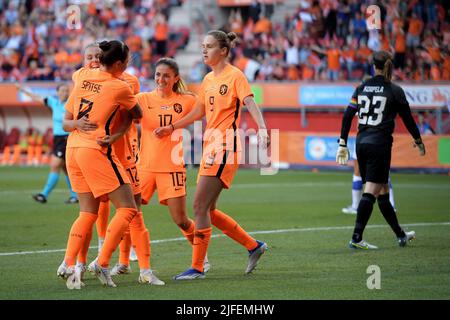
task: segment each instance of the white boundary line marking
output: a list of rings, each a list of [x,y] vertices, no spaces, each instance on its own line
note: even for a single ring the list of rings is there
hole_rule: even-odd
[[[343,187],[351,185],[350,179],[349,182],[291,182],[269,183],[258,183],[240,184],[236,184],[231,186],[230,190],[239,189],[254,189],[275,188],[312,187]],[[450,189],[450,184],[419,184],[401,183],[397,183],[393,186],[400,188],[413,189]],[[41,191],[37,189],[29,189],[27,190],[0,190],[0,195],[29,194],[37,193]],[[54,193],[65,193],[69,194],[69,191],[65,188],[58,188],[51,191]],[[188,187],[195,187],[194,185]]]
[[[344,230],[350,230],[354,228],[354,226],[337,226],[333,227],[320,227],[302,228],[284,229],[272,230],[260,231],[248,232],[252,235],[259,234],[274,234],[281,233],[298,232],[321,231]],[[25,251],[18,252],[0,253],[0,256],[11,256],[20,255],[37,254],[41,254],[61,252],[65,252],[66,249],[56,249],[52,250]],[[450,226],[450,222],[433,222],[431,223],[420,223],[402,224],[402,226],[407,227],[416,227],[439,226]],[[185,237],[180,237],[174,238],[155,240],[151,240],[151,244],[165,243],[169,242],[182,241],[186,241]],[[365,228],[379,228],[388,227],[388,225],[369,225]],[[221,234],[217,234],[212,236],[213,238],[224,237],[227,235]],[[98,246],[91,246],[90,249],[94,249],[98,248]]]

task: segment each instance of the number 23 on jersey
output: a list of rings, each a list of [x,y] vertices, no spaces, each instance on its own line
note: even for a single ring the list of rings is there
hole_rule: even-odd
[[[364,125],[377,126],[382,122],[384,109],[385,109],[387,98],[383,96],[373,96],[371,100],[368,96],[362,95],[358,95],[358,106],[361,106],[359,110],[359,118],[358,123]]]

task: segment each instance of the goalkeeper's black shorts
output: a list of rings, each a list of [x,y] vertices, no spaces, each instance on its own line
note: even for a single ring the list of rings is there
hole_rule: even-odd
[[[356,150],[357,158],[363,183],[369,182],[381,184],[388,184],[389,175],[391,159],[391,145],[365,144],[356,144]]]

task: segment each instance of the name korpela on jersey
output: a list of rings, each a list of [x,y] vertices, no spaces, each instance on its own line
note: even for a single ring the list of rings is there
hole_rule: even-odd
[[[382,86],[364,86],[363,92],[372,93],[372,92],[379,93],[383,93],[384,89],[384,87]]]

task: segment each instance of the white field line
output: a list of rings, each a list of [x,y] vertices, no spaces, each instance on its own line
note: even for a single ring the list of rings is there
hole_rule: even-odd
[[[312,187],[343,187],[351,185],[351,181],[347,182],[295,182],[273,183],[261,183],[239,184],[232,185],[230,189],[258,189],[273,188]],[[399,183],[394,184],[394,188],[419,189],[450,189],[450,184],[419,184]],[[28,189],[26,190],[0,190],[0,195],[30,194],[41,192],[37,189]],[[66,188],[59,188],[54,190],[51,192],[62,193],[69,193]],[[194,186],[187,186],[190,187],[196,187]]]
[[[332,227],[322,227],[302,228],[284,229],[272,230],[260,231],[248,232],[252,235],[259,234],[274,234],[281,233],[298,232],[321,231],[346,230],[350,230],[354,228],[354,226],[336,226]],[[12,256],[19,255],[40,254],[44,254],[60,252],[65,252],[66,249],[55,249],[53,250],[48,250],[26,251],[4,253],[0,253],[0,256]],[[437,222],[433,223],[420,223],[402,224],[403,227],[418,227],[441,226],[450,226],[450,222]],[[179,237],[177,238],[173,238],[156,240],[152,240],[151,244],[165,243],[179,241],[186,241],[185,237]],[[389,227],[386,225],[369,225],[365,228],[384,228]],[[217,234],[212,236],[213,238],[224,237],[224,234]],[[90,249],[94,249],[98,248],[98,246],[91,246]]]

